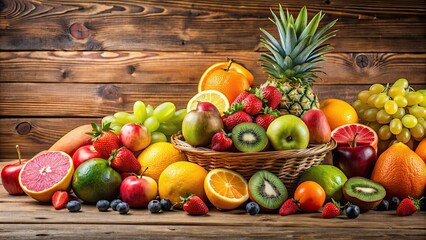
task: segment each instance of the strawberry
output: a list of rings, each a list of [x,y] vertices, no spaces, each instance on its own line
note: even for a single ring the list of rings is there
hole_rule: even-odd
[[[262,91],[263,97],[267,102],[267,105],[273,109],[276,109],[277,107],[280,103],[282,97],[282,93],[276,88],[272,86],[268,86],[261,89],[260,88],[261,93]]]
[[[322,217],[325,218],[334,218],[340,215],[340,204],[332,199],[332,202],[328,202],[324,207],[322,213]]]
[[[254,94],[249,94],[242,102],[244,107],[243,108],[244,111],[252,116],[254,116],[258,114],[262,109],[263,103],[261,99],[262,98],[260,98]]]
[[[197,197],[199,196],[191,195],[187,194],[187,196],[186,198],[182,197],[180,197],[182,201],[181,204],[183,204],[183,210],[187,212],[188,214],[193,215],[204,215],[208,213],[208,208],[201,198]]]
[[[67,204],[69,199],[68,192],[64,191],[56,191],[52,196],[52,203],[53,207],[57,210],[62,209]]]
[[[210,148],[213,150],[218,151],[225,151],[231,148],[233,145],[232,139],[230,138],[230,134],[228,134],[222,130],[223,131],[217,132],[217,133],[213,135],[211,142]]]
[[[231,132],[234,127],[239,124],[243,122],[253,122],[253,120],[251,116],[247,113],[243,111],[238,111],[229,115],[228,115],[224,123],[228,132]]]
[[[279,112],[276,110],[272,110],[272,108],[268,107],[264,107],[261,112],[262,114],[256,116],[254,122],[259,125],[263,127],[265,130],[266,131],[272,121],[276,119],[279,115]]]
[[[280,208],[279,210],[279,214],[282,216],[286,216],[297,212],[299,208],[299,202],[293,198],[291,199],[286,200]]]
[[[419,211],[421,206],[421,202],[423,198],[417,200],[410,197],[406,198],[405,198],[401,201],[396,210],[396,214],[399,216],[406,216],[411,215],[417,211]]]
[[[101,127],[96,124],[97,123],[92,123],[92,127],[93,131],[86,134],[92,135],[92,142],[93,146],[97,152],[98,152],[105,158],[109,158],[109,157],[113,150],[117,149],[120,147],[120,143],[119,139],[117,135],[111,131],[110,125],[111,123],[106,124]]]
[[[125,147],[121,147],[121,148],[114,150],[113,151],[109,159],[111,163],[111,167],[120,173],[127,172],[139,173],[141,166],[139,162],[130,150]]]
[[[243,93],[242,91],[232,103],[231,105],[233,105],[233,104],[242,102],[250,93],[251,92],[245,91]]]

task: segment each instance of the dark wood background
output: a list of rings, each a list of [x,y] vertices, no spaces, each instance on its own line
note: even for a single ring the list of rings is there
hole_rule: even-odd
[[[262,49],[259,43],[260,27],[273,31],[274,27],[269,20],[270,8],[277,12],[279,1],[266,0],[236,1],[211,0],[199,1],[147,1],[125,0],[121,1],[27,0],[0,0],[0,160],[16,158],[15,145],[20,143],[24,158],[28,158],[37,152],[47,148],[61,136],[74,127],[87,123],[118,111],[130,111],[135,100],[141,100],[148,104],[156,105],[164,101],[172,101],[180,108],[186,107],[186,102],[197,92],[197,83],[204,70],[212,64],[230,57],[248,68],[255,77],[255,86],[267,80],[259,65],[258,58]],[[426,88],[426,0],[401,1],[371,0],[336,0],[304,1],[286,0],[281,3],[295,15],[304,4],[308,7],[310,18],[320,9],[326,13],[323,23],[339,18],[334,28],[339,30],[337,36],[330,41],[335,47],[324,65],[327,73],[317,80],[314,89],[321,99],[333,97],[352,102],[356,97],[357,92],[373,83],[388,83],[405,76],[416,89]]]

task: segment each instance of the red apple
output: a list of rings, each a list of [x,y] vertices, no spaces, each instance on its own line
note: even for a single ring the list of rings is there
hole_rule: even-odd
[[[128,176],[122,181],[120,189],[120,194],[122,201],[127,202],[131,208],[140,208],[147,207],[148,203],[152,200],[156,198],[157,194],[157,184],[155,180],[150,177],[144,176]]]
[[[75,151],[72,157],[74,168],[75,169],[84,162],[91,159],[96,158],[102,158],[102,155],[98,152],[95,149],[95,148],[90,144],[79,147],[76,151]]]
[[[125,124],[121,129],[119,136],[119,138],[122,144],[127,148],[133,152],[139,151],[144,149],[150,144],[151,140],[151,135],[148,129],[142,125],[131,123],[128,124]]]
[[[307,126],[309,130],[309,137],[310,135],[309,143],[314,144],[323,144],[328,143],[331,139],[331,129],[326,117],[322,110],[318,109],[310,109],[312,110],[308,110],[302,117],[303,122],[304,121]]]
[[[18,155],[18,161],[17,163],[9,164],[4,166],[1,172],[1,178],[3,186],[8,193],[12,195],[24,195],[25,193],[20,186],[18,178],[21,170],[24,165],[24,163],[28,161],[27,159],[23,160],[22,161],[20,152],[19,147],[17,144],[16,147]]]

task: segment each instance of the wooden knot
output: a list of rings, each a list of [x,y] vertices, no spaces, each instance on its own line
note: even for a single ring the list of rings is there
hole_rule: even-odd
[[[107,84],[107,85],[100,87],[98,91],[98,95],[102,97],[103,98],[111,100],[119,99],[120,95],[119,87],[116,86],[111,84]]]
[[[69,30],[71,35],[75,38],[79,40],[82,40],[87,38],[90,36],[90,32],[89,31],[83,24],[79,23],[74,23],[70,26]]]
[[[369,64],[369,60],[367,56],[362,54],[356,57],[356,63],[358,67],[363,68],[367,67]]]
[[[18,134],[21,135],[26,135],[30,133],[32,128],[31,124],[28,122],[22,122],[18,124],[15,129]]]

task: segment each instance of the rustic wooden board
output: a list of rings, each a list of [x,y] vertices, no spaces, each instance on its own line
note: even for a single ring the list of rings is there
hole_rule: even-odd
[[[259,27],[269,30],[275,29],[267,18],[271,16],[269,8],[277,9],[277,1],[190,1],[117,1],[113,2],[95,1],[87,2],[63,1],[49,1],[9,0],[4,2],[1,13],[0,24],[2,31],[0,38],[0,49],[15,50],[55,50],[59,49],[76,50],[145,50],[168,51],[198,51],[253,50],[259,49]],[[425,2],[420,0],[399,2],[394,1],[387,7],[383,7],[384,1],[351,1],[286,1],[284,5],[295,15],[302,5],[307,5],[311,16],[321,9],[327,14],[325,20],[329,21],[338,18],[339,22],[334,27],[340,31],[333,42],[338,52],[362,52],[367,49],[373,52],[424,52],[426,48],[424,43],[426,35],[425,24]]]

